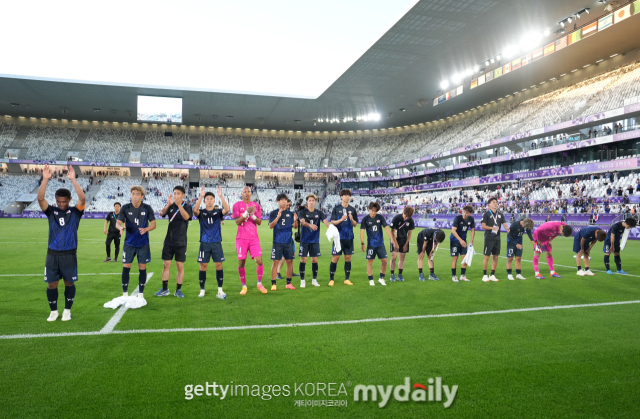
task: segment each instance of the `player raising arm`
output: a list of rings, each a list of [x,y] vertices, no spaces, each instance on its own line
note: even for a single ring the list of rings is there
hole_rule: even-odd
[[[59,280],[63,279],[65,287],[65,308],[63,312],[62,321],[72,320],[70,311],[74,301],[76,292],[75,284],[78,275],[77,264],[77,248],[78,244],[77,233],[81,217],[84,213],[85,203],[85,197],[81,187],[77,182],[75,172],[72,166],[68,167],[68,176],[78,196],[76,206],[70,208],[71,193],[68,189],[62,188],[57,190],[55,194],[56,206],[49,205],[45,198],[46,188],[52,174],[47,164],[42,173],[43,178],[37,195],[37,199],[40,207],[47,217],[49,222],[49,232],[47,254],[46,258],[44,280],[47,284],[47,297],[51,312],[47,321],[55,321],[58,317],[57,305]]]
[[[198,256],[198,261],[200,265],[199,275],[200,291],[199,297],[204,297],[205,293],[205,288],[206,276],[209,260],[212,259],[215,265],[218,288],[217,298],[221,299],[225,299],[226,295],[223,291],[223,269],[224,255],[221,243],[221,223],[224,216],[231,210],[223,195],[221,187],[218,187],[218,195],[224,208],[221,211],[215,203],[215,198],[212,192],[205,192],[205,188],[201,187],[200,196],[193,210],[194,215],[198,218],[200,225],[200,246]],[[205,204],[205,209],[199,209],[204,198]]]

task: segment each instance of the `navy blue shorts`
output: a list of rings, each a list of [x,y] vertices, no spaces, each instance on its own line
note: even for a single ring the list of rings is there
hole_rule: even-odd
[[[293,260],[295,256],[293,249],[290,243],[273,243],[272,246],[271,260],[279,260],[284,257],[286,261],[287,260]]]
[[[317,257],[321,256],[319,243],[300,243],[299,250],[299,256],[302,257]]]
[[[507,258],[511,258],[515,257],[517,258],[521,258],[523,254],[523,248],[519,249],[515,246],[519,243],[507,243]]]
[[[574,235],[573,252],[578,254],[581,250],[581,244],[580,246],[581,239],[577,234],[575,237]],[[593,242],[585,241],[584,248],[585,251],[587,251]]]
[[[613,248],[611,245],[610,236],[608,233],[607,238],[604,242],[603,251],[603,253],[615,253],[620,252],[620,241],[616,241],[615,240]]]
[[[224,262],[224,256],[222,247],[220,242],[211,243],[207,243],[201,242],[198,255],[198,263],[209,263],[210,259],[212,259],[214,263]]]
[[[150,253],[150,249],[148,244],[140,247],[135,247],[125,244],[123,248],[122,255],[122,260],[123,264],[132,264],[137,255],[138,264],[148,264],[151,260]]]
[[[386,249],[384,245],[380,246],[374,247],[367,247],[366,258],[368,260],[377,258],[380,259],[387,259],[387,254]]]
[[[353,255],[354,253],[354,240],[352,239],[348,239],[342,240],[341,238],[340,242],[341,250],[337,253],[333,244],[332,242],[332,255]]]
[[[62,279],[68,282],[76,282],[78,274],[77,271],[77,254],[47,254],[46,258],[44,276],[44,281],[48,283],[56,282]]]
[[[467,247],[463,247],[458,240],[450,240],[450,243],[451,257],[464,256],[467,254]]]

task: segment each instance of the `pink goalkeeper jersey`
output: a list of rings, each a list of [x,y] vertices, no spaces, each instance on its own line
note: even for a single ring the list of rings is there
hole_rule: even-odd
[[[556,237],[560,235],[559,231],[560,227],[567,224],[563,222],[545,222],[539,227],[534,231],[533,236],[534,241],[538,241],[540,243],[548,243]]]
[[[250,217],[239,226],[238,229],[236,239],[251,240],[258,240],[257,226],[254,220]],[[234,219],[240,217],[247,210],[248,206],[255,206],[256,208],[253,214],[258,218],[261,218],[261,209],[259,204],[255,202],[251,202],[247,205],[242,201],[234,203],[232,215]]]

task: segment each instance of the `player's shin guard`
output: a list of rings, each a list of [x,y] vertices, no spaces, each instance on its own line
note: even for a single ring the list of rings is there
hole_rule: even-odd
[[[216,278],[218,286],[218,287],[222,287],[223,285],[223,271],[222,269],[220,270],[216,270]]]
[[[622,270],[621,265],[621,257],[618,255],[614,255],[614,259],[616,266],[616,267],[618,271]]]
[[[73,285],[69,286],[65,286],[64,297],[65,295],[65,308],[66,310],[70,310],[73,304],[76,292],[76,288],[74,283]]]
[[[604,258],[604,263],[607,270],[608,272],[610,269],[610,257],[609,255],[605,255]]]
[[[127,293],[128,291],[128,287],[130,275],[130,268],[123,267],[122,276],[122,287],[123,293]]]
[[[556,271],[554,269],[554,265],[553,256],[551,255],[547,255],[546,260],[547,258],[547,263],[552,273]]]
[[[299,269],[300,279],[303,280],[305,279],[305,277],[306,263],[300,262],[299,265]]]
[[[534,271],[535,273],[539,273],[539,255],[535,255],[534,253],[533,260],[533,265]]]
[[[318,268],[318,263],[312,263],[312,271],[314,281],[316,278],[317,280]]]
[[[330,265],[330,280],[334,280],[334,278],[335,272],[337,268],[337,264],[333,262],[331,262]],[[345,261],[345,274],[346,272],[346,265],[347,263]]]
[[[200,289],[203,290],[205,289],[206,275],[206,271],[199,271],[199,279]],[[216,272],[218,272],[217,270]]]
[[[51,289],[47,288],[47,297],[51,312],[52,311],[57,311],[58,290],[58,288]]]
[[[257,280],[259,284],[262,282],[263,275],[264,269],[264,265],[258,265],[257,267],[256,265]]]
[[[245,267],[240,267],[239,266],[238,271],[242,286],[245,287],[246,287],[246,274]]]
[[[351,262],[345,262],[344,268],[345,272],[345,280],[349,280],[350,276],[351,268]],[[335,263],[334,265],[334,273],[335,271]],[[333,276],[330,278],[333,279]]]
[[[147,278],[147,274],[146,269],[142,270],[139,270],[139,285],[138,290],[139,294],[143,294]]]

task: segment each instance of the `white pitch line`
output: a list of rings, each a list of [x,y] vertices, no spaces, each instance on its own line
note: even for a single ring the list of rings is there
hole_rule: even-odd
[[[44,276],[44,274],[43,273],[39,273],[37,274],[4,274],[0,275],[0,277],[10,277],[29,276]],[[119,275],[122,273],[120,272],[118,273],[82,273],[77,275],[82,276],[86,276],[105,275]]]
[[[122,305],[114,315],[104,327],[100,330],[99,334],[107,334],[112,333],[115,327],[128,309],[126,305]],[[137,285],[136,288],[131,294],[131,297],[136,297],[139,293],[139,288]],[[146,277],[145,287],[153,275],[153,271]]]
[[[107,332],[98,331],[90,332],[51,333],[37,334],[0,335],[0,339],[20,339],[50,337],[87,336],[93,335],[116,334],[134,334],[157,333],[186,332],[231,331],[235,330],[268,329],[288,328],[297,327],[337,325],[412,320],[439,318],[474,316],[480,315],[501,314],[529,312],[551,310],[609,306],[635,304],[639,304],[640,300],[632,300],[630,301],[625,301],[598,303],[552,306],[473,312],[451,313],[399,317],[381,318],[375,318],[355,320],[280,324],[238,326],[197,328],[153,329],[124,330]]]

